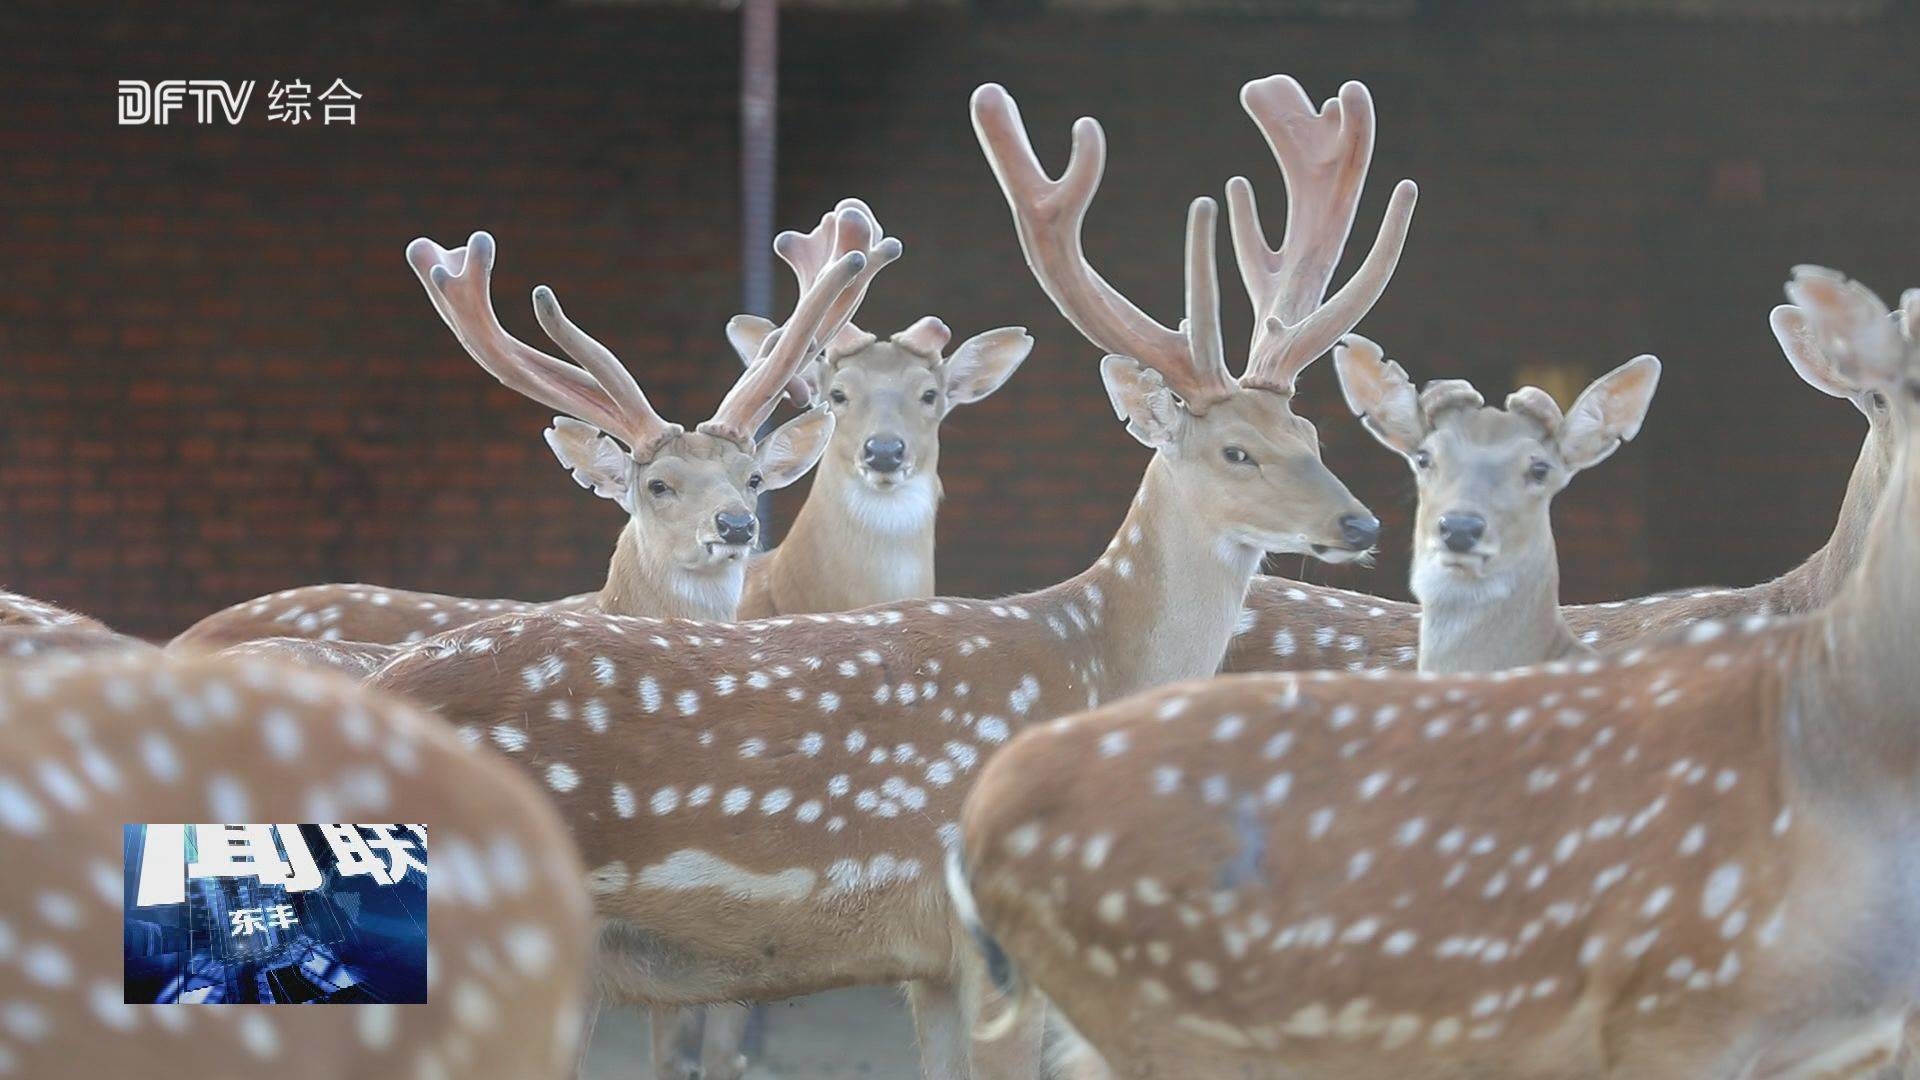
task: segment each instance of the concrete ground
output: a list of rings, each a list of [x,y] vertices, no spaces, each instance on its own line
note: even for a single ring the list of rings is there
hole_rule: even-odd
[[[760,1044],[746,1080],[913,1080],[920,1075],[909,1012],[899,989],[888,987],[862,987],[766,1004]],[[639,1009],[606,1009],[599,1017],[580,1080],[651,1080],[647,1019]]]

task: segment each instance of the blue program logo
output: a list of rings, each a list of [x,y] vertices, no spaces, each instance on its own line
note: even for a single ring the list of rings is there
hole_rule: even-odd
[[[124,1000],[131,1004],[426,1003],[427,899],[426,825],[280,824],[130,824],[123,827],[125,911],[124,942]]]

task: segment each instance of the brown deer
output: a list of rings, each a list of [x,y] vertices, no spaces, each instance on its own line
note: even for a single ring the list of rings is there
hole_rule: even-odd
[[[756,427],[773,411],[788,381],[854,312],[874,272],[899,254],[898,241],[875,242],[871,254],[856,240],[866,221],[849,212],[840,216],[849,251],[821,273],[799,300],[785,328],[762,338],[761,349],[710,419],[690,432],[661,418],[619,359],[567,319],[551,289],[540,285],[532,296],[542,327],[576,363],[565,362],[515,339],[498,323],[489,294],[496,245],[489,234],[477,231],[466,246],[449,251],[422,237],[409,244],[406,256],[440,314],[475,361],[504,384],[561,413],[545,435],[555,454],[581,484],[629,513],[601,591],[556,602],[561,608],[728,620],[735,615],[757,526],[752,506],[759,492],[783,487],[807,472],[827,444],[835,421],[828,410],[808,411],[756,443]],[[381,644],[410,641],[494,614],[539,609],[541,604],[507,600],[479,600],[353,584],[308,586],[237,604],[202,620],[175,639],[176,645],[208,650],[267,636]]]
[[[1029,353],[1034,340],[1020,327],[1002,327],[979,334],[945,354],[952,333],[942,321],[929,315],[884,341],[848,322],[799,376],[802,397],[824,402],[837,418],[834,433],[814,473],[811,490],[780,545],[751,559],[739,612],[740,619],[845,610],[934,594],[935,519],[942,492],[938,474],[941,424],[954,408],[982,400],[1005,384]],[[847,245],[836,237],[838,216],[852,211],[866,216],[874,238],[882,234],[865,203],[848,198],[809,233],[786,232],[776,239],[775,251],[792,268],[802,291],[811,287],[821,270]],[[773,327],[767,320],[742,315],[730,322],[727,333],[743,360],[750,360]]]
[[[0,590],[0,658],[20,659],[51,653],[81,653],[149,650],[154,647],[141,640],[115,631],[100,621],[21,594]]]
[[[1920,902],[1912,855],[1920,764],[1920,428],[1920,289],[1906,292],[1897,316],[1867,289],[1830,271],[1800,267],[1786,290],[1836,368],[1888,398],[1895,439],[1893,471],[1854,572],[1829,607],[1810,616],[1699,622],[1656,647],[1490,674],[1278,674],[1235,676],[1163,689],[1028,733],[988,765],[963,815],[965,871],[953,883],[999,949],[996,968],[1044,993],[1120,1076],[1379,1077],[1839,1078],[1864,1076],[1890,1062],[1920,990],[1920,954],[1910,947]]]
[[[254,660],[167,656],[155,651],[111,656],[63,656],[0,664],[0,881],[0,1077],[189,1076],[251,1072],[303,1078],[554,1077],[569,1076],[580,1026],[589,915],[577,853],[545,798],[515,770],[464,746],[441,724],[416,709],[335,676]],[[403,817],[431,825],[434,875],[427,895],[433,932],[427,955],[428,1005],[297,1008],[138,1006],[124,1003],[122,824],[215,818],[292,820],[355,815],[376,820]]]
[[[1851,382],[1818,352],[1792,308],[1783,305],[1772,312],[1772,330],[1798,375],[1819,391],[1851,401],[1867,418],[1869,428],[1848,483],[1834,530],[1828,542],[1799,565],[1774,580],[1744,588],[1694,588],[1617,601],[1563,607],[1562,618],[1580,643],[1607,651],[1706,619],[1736,619],[1749,614],[1806,614],[1830,602],[1856,563],[1890,466],[1893,443],[1888,401],[1880,391]],[[1410,669],[1416,667],[1421,613],[1417,605],[1277,577],[1257,576],[1250,587],[1248,604],[1222,668],[1227,671]]]
[[[945,356],[950,331],[942,321],[929,315],[884,341],[848,322],[788,386],[796,404],[824,402],[837,420],[803,505],[777,548],[750,557],[738,618],[840,611],[934,594],[935,522],[942,491],[938,475],[941,425],[954,407],[979,401],[1000,388],[1027,356],[1034,342],[1022,327],[1002,327],[973,337]],[[654,1010],[654,1031],[672,1031],[678,1062],[661,1060],[662,1038],[656,1033],[656,1076],[691,1074],[690,1059],[699,1057],[702,1080],[727,1080],[744,1070],[745,1009],[732,1006],[707,1010],[702,1052],[692,1053],[700,1034],[687,1017],[670,1024],[663,1010]],[[863,215],[868,246],[884,235],[869,207],[859,199],[846,199],[809,233],[785,232],[775,239],[775,251],[794,272],[801,292],[812,287],[820,272],[846,250],[849,238],[838,229],[842,213]],[[744,314],[729,322],[728,335],[743,363],[752,363],[773,323]]]
[[[1660,363],[1644,354],[1594,381],[1565,414],[1544,390],[1525,386],[1508,397],[1504,409],[1487,407],[1478,391],[1464,380],[1438,380],[1417,391],[1399,364],[1385,359],[1378,344],[1351,334],[1333,355],[1347,404],[1375,438],[1410,462],[1419,489],[1410,586],[1419,601],[1418,670],[1441,673],[1495,670],[1590,654],[1595,650],[1575,637],[1559,606],[1559,571],[1550,518],[1551,501],[1577,473],[1598,464],[1638,433],[1658,382]]]
[[[426,703],[475,738],[486,734],[549,787],[586,853],[601,921],[597,983],[604,997],[662,1004],[772,998],[860,983],[908,982],[930,1076],[1032,1076],[1038,1033],[975,1053],[968,1034],[984,988],[938,879],[939,859],[956,837],[955,814],[980,767],[1017,729],[1165,682],[1205,674],[1217,666],[1258,559],[1270,549],[1351,561],[1371,547],[1378,525],[1320,461],[1315,431],[1289,408],[1296,375],[1357,323],[1384,290],[1404,242],[1416,195],[1410,182],[1395,188],[1374,247],[1344,288],[1321,302],[1353,216],[1371,145],[1371,102],[1355,83],[1321,114],[1289,78],[1252,82],[1242,100],[1273,139],[1346,140],[1341,160],[1283,172],[1292,200],[1286,254],[1244,271],[1262,321],[1244,375],[1229,375],[1219,332],[1213,201],[1198,199],[1188,213],[1186,318],[1177,331],[1156,322],[1114,290],[1085,262],[1078,231],[1104,166],[1104,139],[1096,121],[1080,120],[1063,179],[1051,180],[1036,160],[1012,99],[997,85],[982,86],[971,101],[975,130],[1011,207],[1025,253],[1044,291],[1107,357],[1100,366],[1112,402],[1135,436],[1155,451],[1137,497],[1108,550],[1084,573],[1053,587],[1003,600],[916,599],[847,614],[792,616],[732,625],[558,612],[492,618],[409,647],[371,681]],[[1243,181],[1233,207],[1238,227],[1257,229]]]

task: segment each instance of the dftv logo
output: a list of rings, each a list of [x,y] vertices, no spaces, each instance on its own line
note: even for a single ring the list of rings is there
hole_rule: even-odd
[[[255,80],[242,81],[236,86],[224,80],[197,79],[148,81],[118,79],[117,116],[119,125],[168,125],[175,114],[191,108],[198,124],[213,124],[217,113],[231,125],[240,124],[256,84]]]

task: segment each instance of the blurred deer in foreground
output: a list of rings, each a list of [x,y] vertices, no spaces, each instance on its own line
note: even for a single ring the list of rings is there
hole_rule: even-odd
[[[1624,600],[1563,607],[1562,616],[1579,643],[1607,651],[1706,619],[1735,619],[1750,614],[1806,614],[1830,602],[1856,563],[1889,471],[1894,442],[1888,402],[1882,391],[1861,385],[1840,372],[1809,343],[1802,327],[1782,323],[1777,310],[1771,328],[1794,370],[1813,388],[1851,402],[1868,420],[1868,432],[1851,473],[1830,540],[1800,564],[1774,580],[1743,588],[1694,588]],[[1250,587],[1247,609],[1222,668],[1227,671],[1411,669],[1416,666],[1421,613],[1417,605],[1277,577],[1259,576]]]
[[[1378,525],[1320,460],[1315,431],[1289,407],[1297,375],[1359,321],[1387,287],[1416,201],[1411,182],[1396,187],[1373,248],[1345,287],[1323,298],[1353,217],[1371,146],[1371,101],[1357,83],[1319,113],[1290,78],[1250,83],[1242,101],[1277,143],[1342,141],[1359,166],[1339,170],[1280,157],[1293,203],[1285,255],[1244,272],[1262,321],[1243,376],[1229,375],[1219,328],[1212,199],[1195,200],[1187,219],[1187,317],[1176,330],[1155,321],[1111,288],[1084,259],[1078,230],[1105,163],[1098,123],[1080,120],[1062,180],[1043,172],[1007,92],[984,85],[972,99],[975,130],[1013,211],[1023,249],[1044,291],[1106,356],[1100,367],[1114,408],[1154,454],[1133,505],[1106,552],[1083,574],[1047,589],[998,601],[916,599],[848,614],[789,616],[732,625],[555,612],[490,619],[412,646],[374,676],[374,684],[412,696],[475,736],[500,734],[513,761],[546,783],[586,853],[601,921],[597,983],[604,996],[658,1005],[772,998],[851,984],[908,981],[930,1076],[1033,1076],[1039,1028],[1001,1046],[974,1045],[969,1033],[986,991],[972,950],[955,925],[937,870],[976,772],[1015,731],[1086,706],[1215,669],[1261,554],[1276,550],[1351,561],[1370,548]]]
[[[898,241],[885,241],[869,254],[855,234],[867,226],[866,218],[850,211],[839,216],[851,250],[820,273],[782,330],[764,335],[760,350],[710,420],[690,432],[661,418],[619,359],[569,320],[549,287],[534,289],[534,310],[543,328],[576,363],[565,362],[515,339],[499,323],[489,296],[495,249],[491,235],[477,231],[466,246],[449,251],[424,238],[410,243],[406,255],[438,312],[475,360],[505,385],[561,412],[545,435],[556,456],[581,484],[628,513],[602,590],[555,603],[565,609],[597,608],[619,613],[722,619],[735,617],[757,525],[753,504],[759,493],[785,486],[809,470],[831,437],[834,419],[827,410],[808,411],[757,441],[758,426],[772,413],[789,381],[855,311],[874,272],[898,254]],[[207,617],[174,640],[177,645],[211,649],[263,637],[298,637],[378,644],[409,641],[492,614],[539,609],[541,604],[501,600],[477,600],[354,584],[309,586],[246,602]]]
[[[935,520],[942,492],[938,474],[941,424],[955,407],[980,401],[1001,387],[1027,356],[1034,341],[1021,327],[1003,327],[978,334],[945,356],[951,332],[942,321],[929,315],[884,341],[848,322],[824,346],[824,351],[796,376],[798,396],[829,408],[838,420],[807,497],[778,548],[752,557],[739,612],[740,619],[844,610],[934,594]],[[776,239],[775,251],[792,268],[802,291],[809,288],[833,258],[849,249],[845,238],[837,235],[837,222],[850,211],[864,216],[874,239],[882,234],[865,203],[848,198],[809,233],[786,232]],[[751,359],[774,326],[765,320],[742,315],[730,322],[727,334],[744,361]]]
[[[138,639],[118,633],[99,621],[20,594],[0,590],[0,658],[24,658],[55,652],[142,651],[153,647]]]
[[[1347,403],[1377,440],[1409,461],[1419,489],[1411,570],[1411,588],[1419,602],[1419,670],[1433,672],[1488,671],[1589,654],[1594,650],[1576,639],[1559,606],[1559,570],[1550,517],[1551,501],[1577,473],[1600,463],[1638,433],[1659,379],[1659,360],[1644,354],[1595,381],[1565,414],[1545,391],[1527,386],[1507,397],[1505,409],[1486,407],[1480,394],[1465,380],[1438,380],[1417,391],[1399,364],[1386,360],[1378,345],[1354,334],[1335,350],[1335,362]]]
[[[1484,675],[1246,675],[1168,688],[1030,732],[991,762],[965,807],[965,868],[952,881],[1012,986],[1023,976],[1124,1076],[1373,1077],[1845,1078],[1870,1076],[1895,1058],[1907,1014],[1920,1000],[1920,953],[1912,948],[1920,885],[1910,868],[1920,803],[1920,397],[1920,288],[1904,294],[1899,312],[1833,271],[1798,267],[1776,320],[1890,403],[1895,462],[1856,567],[1830,606],[1812,616],[1700,622],[1653,647]]]
[[[115,656],[59,656],[0,665],[0,901],[0,1076],[209,1076],[237,1070],[291,1077],[430,1077],[523,1078],[568,1076],[578,1035],[589,917],[577,854],[545,798],[514,770],[463,745],[435,719],[337,676],[253,660],[167,656],[153,651]],[[217,819],[299,821],[347,816],[428,822],[433,844],[426,974],[430,1004],[296,1008],[124,1004],[122,824]]]

